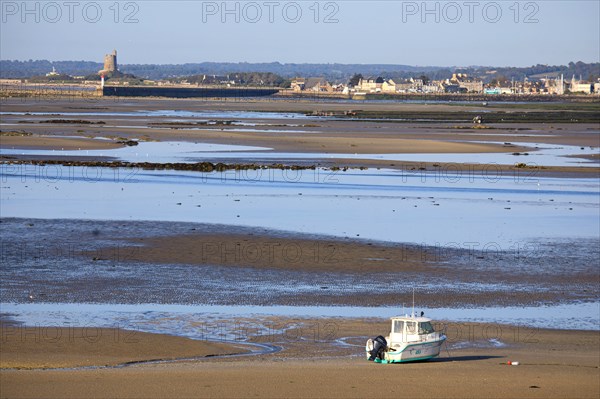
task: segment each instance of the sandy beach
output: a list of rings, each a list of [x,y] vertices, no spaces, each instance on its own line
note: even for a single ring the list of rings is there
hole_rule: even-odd
[[[30,334],[27,339],[3,338],[3,367],[0,376],[3,397],[25,398],[118,397],[122,398],[163,397],[245,398],[250,397],[390,397],[422,395],[437,398],[445,397],[594,398],[598,396],[600,372],[597,352],[589,350],[599,345],[599,334],[595,332],[518,329],[510,326],[471,324],[450,325],[452,341],[439,358],[425,362],[391,365],[380,365],[367,362],[363,356],[362,335],[368,336],[388,328],[386,320],[333,321],[337,329],[329,336],[315,339],[296,340],[291,332],[287,338],[271,337],[283,349],[275,354],[237,358],[210,358],[200,360],[145,364],[131,364],[126,367],[76,369],[75,364],[103,366],[114,362],[139,361],[144,359],[171,358],[228,352],[227,346],[217,343],[208,343],[135,332],[130,336],[137,342],[116,344],[107,339],[91,344],[36,342]],[[499,336],[507,345],[499,348],[491,346],[487,338]],[[334,344],[340,336],[357,346],[343,348]],[[42,367],[35,370],[5,369],[11,365]],[[467,342],[467,348],[453,349],[458,342]],[[69,360],[66,364],[56,359],[57,352]],[[306,325],[329,320],[302,320]],[[13,363],[4,359],[15,356],[17,352],[20,358]],[[68,364],[75,369],[51,370]],[[119,355],[111,358],[104,357],[118,349]],[[101,330],[111,337],[116,333],[110,330]],[[508,361],[519,362],[518,366],[507,365]],[[356,336],[355,340],[349,341],[347,336]]]

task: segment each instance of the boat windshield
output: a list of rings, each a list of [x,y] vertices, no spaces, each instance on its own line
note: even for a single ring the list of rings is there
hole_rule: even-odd
[[[434,333],[434,329],[430,322],[420,322],[419,325],[419,335]]]
[[[393,332],[396,333],[401,334],[403,333],[404,325],[404,321],[399,320],[395,320],[393,326]]]

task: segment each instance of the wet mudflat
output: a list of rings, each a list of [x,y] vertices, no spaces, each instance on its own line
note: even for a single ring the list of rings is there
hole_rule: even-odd
[[[545,241],[512,250],[427,247],[339,239],[260,229],[188,223],[18,219],[2,219],[3,251],[1,295],[4,303],[77,303],[138,304],[336,306],[397,306],[411,302],[412,287],[419,287],[419,305],[430,308],[465,308],[482,306],[551,305],[595,301],[599,293],[596,285],[598,249],[595,239]]]
[[[511,306],[539,307],[579,305],[582,312],[597,303],[599,186],[597,178],[598,128],[590,123],[494,123],[473,127],[469,115],[488,111],[473,104],[363,104],[367,113],[358,118],[308,116],[313,110],[343,112],[349,104],[265,102],[232,103],[149,100],[84,104],[54,102],[30,104],[26,100],[6,103],[1,118],[3,160],[42,160],[37,165],[2,163],[2,302],[6,304],[140,304],[150,310],[162,305],[229,306],[321,307],[320,315],[329,314],[326,307],[398,307],[409,303],[413,287],[420,291],[420,305],[449,311],[486,307],[512,310]],[[213,171],[209,173],[122,167],[112,168],[43,164],[43,159],[61,160],[117,159],[121,162],[256,162],[260,169]],[[457,113],[452,120],[415,118],[426,107],[428,112]],[[305,164],[309,170],[292,170],[267,166],[277,162],[287,165]],[[382,120],[376,108],[392,113]],[[131,147],[116,144],[133,140],[139,144]],[[344,164],[369,170],[344,169]],[[544,170],[570,175],[553,176]]]

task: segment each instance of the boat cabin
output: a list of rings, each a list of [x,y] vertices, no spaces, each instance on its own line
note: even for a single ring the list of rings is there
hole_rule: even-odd
[[[388,344],[391,348],[395,344],[399,345],[411,342],[420,342],[435,338],[435,331],[431,323],[431,319],[424,317],[400,316],[402,317],[391,317],[391,331],[389,337],[387,337]]]

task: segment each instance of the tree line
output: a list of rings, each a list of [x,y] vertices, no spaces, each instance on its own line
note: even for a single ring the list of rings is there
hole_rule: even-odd
[[[453,73],[464,73],[482,80],[487,83],[494,79],[521,80],[537,75],[542,77],[545,73],[554,76],[561,73],[570,78],[573,75],[588,80],[597,80],[600,76],[600,63],[586,63],[579,61],[561,65],[535,65],[527,67],[495,67],[491,66],[461,67],[439,67],[435,66],[419,67],[404,65],[376,64],[282,64],[278,62],[268,63],[223,63],[213,62],[178,64],[120,64],[119,69],[123,72],[140,78],[153,80],[210,75],[223,76],[239,75],[239,79],[249,85],[259,84],[261,80],[272,86],[281,86],[283,81],[297,77],[323,77],[333,83],[347,83],[356,73],[365,76],[380,76],[388,78],[406,78],[424,76],[431,80],[439,80],[451,77]],[[0,78],[29,78],[35,76],[43,76],[54,67],[59,73],[74,76],[92,76],[103,67],[103,63],[87,61],[67,61],[29,60],[25,61],[11,60],[0,60]],[[256,76],[260,74],[272,74],[272,76]]]

